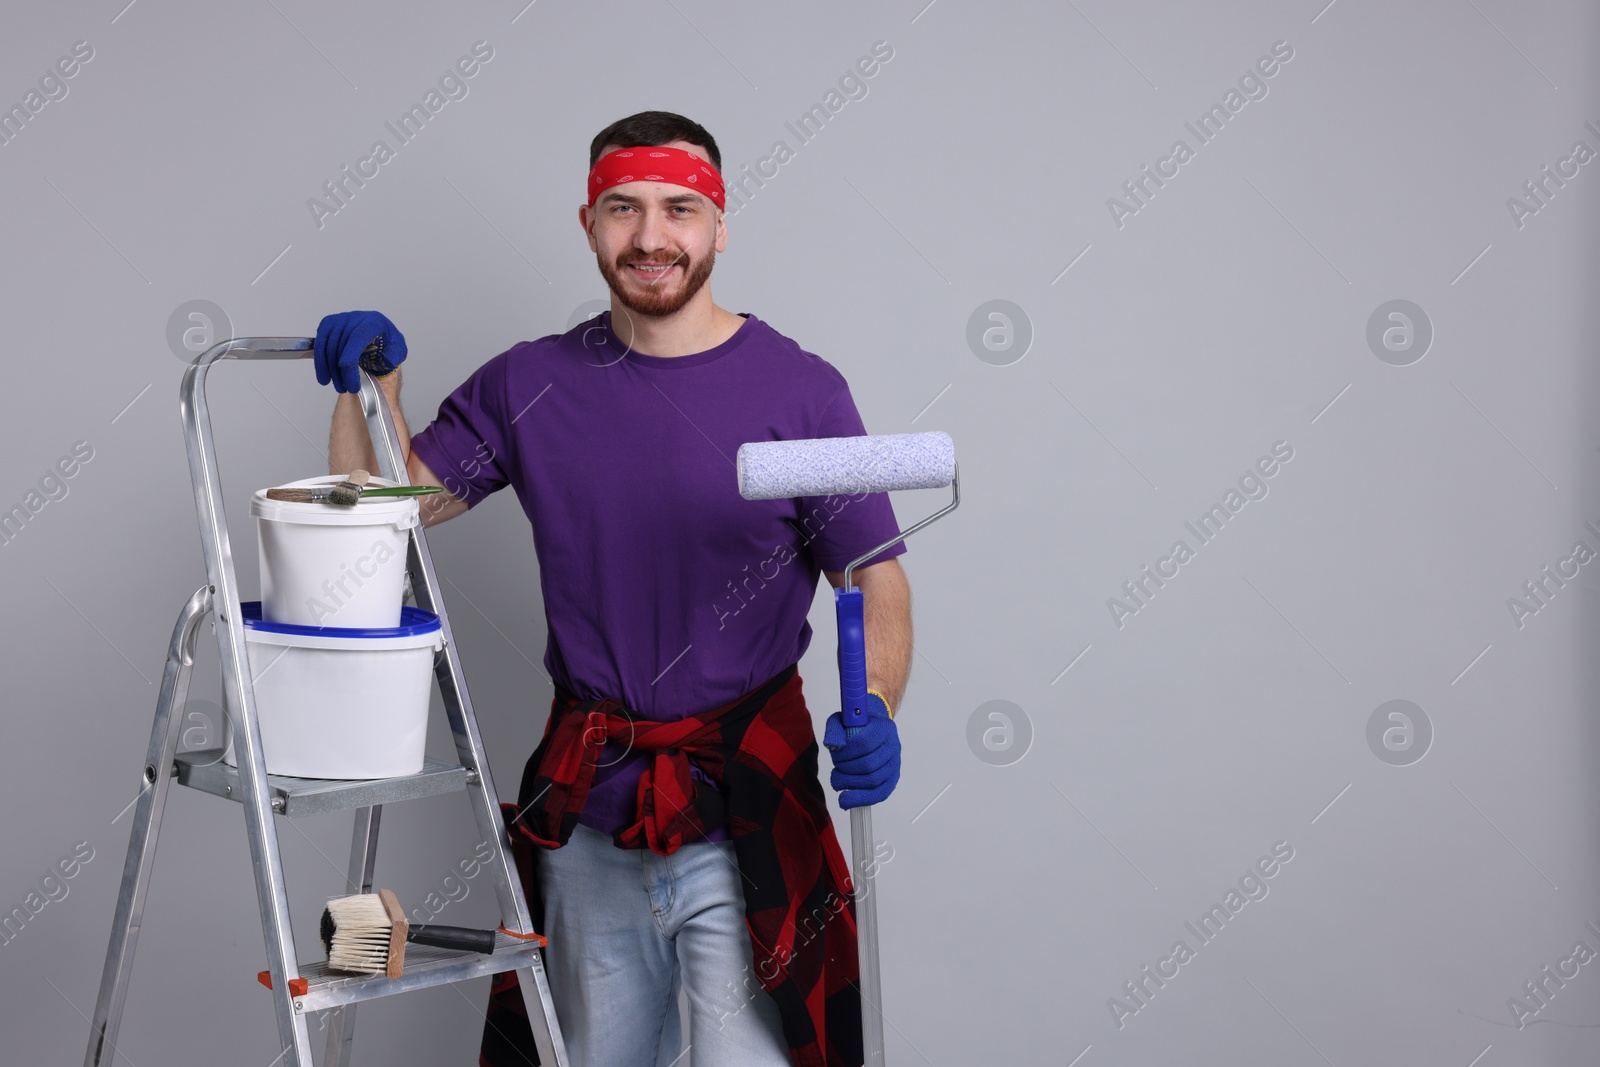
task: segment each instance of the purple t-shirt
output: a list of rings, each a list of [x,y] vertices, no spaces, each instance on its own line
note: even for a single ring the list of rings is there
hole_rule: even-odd
[[[651,720],[672,721],[721,705],[750,691],[802,657],[813,633],[807,621],[821,570],[834,571],[899,532],[887,493],[747,501],[738,494],[734,456],[744,442],[863,435],[865,431],[844,376],[751,314],[727,342],[680,358],[632,353],[611,330],[609,311],[566,332],[519,344],[487,361],[441,403],[436,420],[412,437],[412,447],[448,490],[472,506],[505,485],[513,487],[531,524],[548,629],[544,663],[552,678],[583,699],[611,697]],[[608,833],[631,821],[645,755],[608,742],[580,821]],[[863,563],[869,566],[905,552],[899,543]]]

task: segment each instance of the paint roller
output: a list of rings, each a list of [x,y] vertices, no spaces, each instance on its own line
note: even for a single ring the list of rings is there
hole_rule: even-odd
[[[866,723],[867,683],[862,592],[851,584],[852,573],[857,566],[957,508],[960,499],[958,471],[952,439],[942,432],[743,443],[736,456],[739,493],[747,501],[951,486],[951,503],[850,562],[843,571],[843,584],[835,590],[842,717],[848,735]],[[881,1067],[885,1055],[875,899],[867,887],[874,870],[871,807],[851,808],[851,836],[863,1014],[863,1045],[866,1067]]]

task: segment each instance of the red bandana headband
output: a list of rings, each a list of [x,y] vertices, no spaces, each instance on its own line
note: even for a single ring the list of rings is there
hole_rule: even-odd
[[[654,181],[680,185],[705,195],[720,209],[724,209],[724,186],[720,175],[706,161],[682,149],[652,146],[637,146],[612,152],[602,157],[591,170],[588,182],[588,203],[591,208],[601,193],[614,186],[635,181]]]

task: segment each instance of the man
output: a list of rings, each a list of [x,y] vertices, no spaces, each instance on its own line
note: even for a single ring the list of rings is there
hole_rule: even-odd
[[[545,954],[556,1011],[574,1067],[666,1067],[682,1054],[676,994],[686,988],[695,1067],[860,1064],[860,1009],[849,876],[817,777],[817,740],[795,668],[812,635],[806,620],[820,572],[837,588],[845,565],[898,532],[886,493],[750,502],[738,496],[733,454],[742,442],[865,434],[844,377],[752,314],[734,314],[714,304],[708,278],[727,241],[719,150],[707,130],[675,113],[643,112],[612,124],[594,138],[581,224],[611,294],[611,310],[562,334],[521,343],[485,363],[443,401],[434,422],[411,438],[398,406],[404,337],[374,311],[327,316],[317,330],[317,377],[339,388],[329,449],[332,472],[376,465],[357,397],[359,365],[378,375],[399,431],[411,481],[447,490],[422,500],[425,526],[455,517],[509,484],[532,525],[549,636],[544,662],[556,689],[544,736],[525,769],[517,806],[504,805],[529,901],[550,942]],[[893,716],[907,681],[911,638],[909,595],[896,544],[853,572],[865,599],[870,723],[847,739],[835,712],[824,731],[842,807],[882,801],[898,781],[900,752]],[[495,1067],[534,1060],[511,973],[497,978],[480,1062]]]

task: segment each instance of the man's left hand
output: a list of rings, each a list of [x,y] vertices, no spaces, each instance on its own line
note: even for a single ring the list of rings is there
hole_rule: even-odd
[[[826,722],[823,744],[831,750],[834,766],[830,780],[832,787],[840,793],[840,807],[846,809],[880,803],[892,793],[900,775],[901,747],[896,726],[881,695],[869,689],[866,708],[867,723],[847,733],[841,712],[834,712]]]

